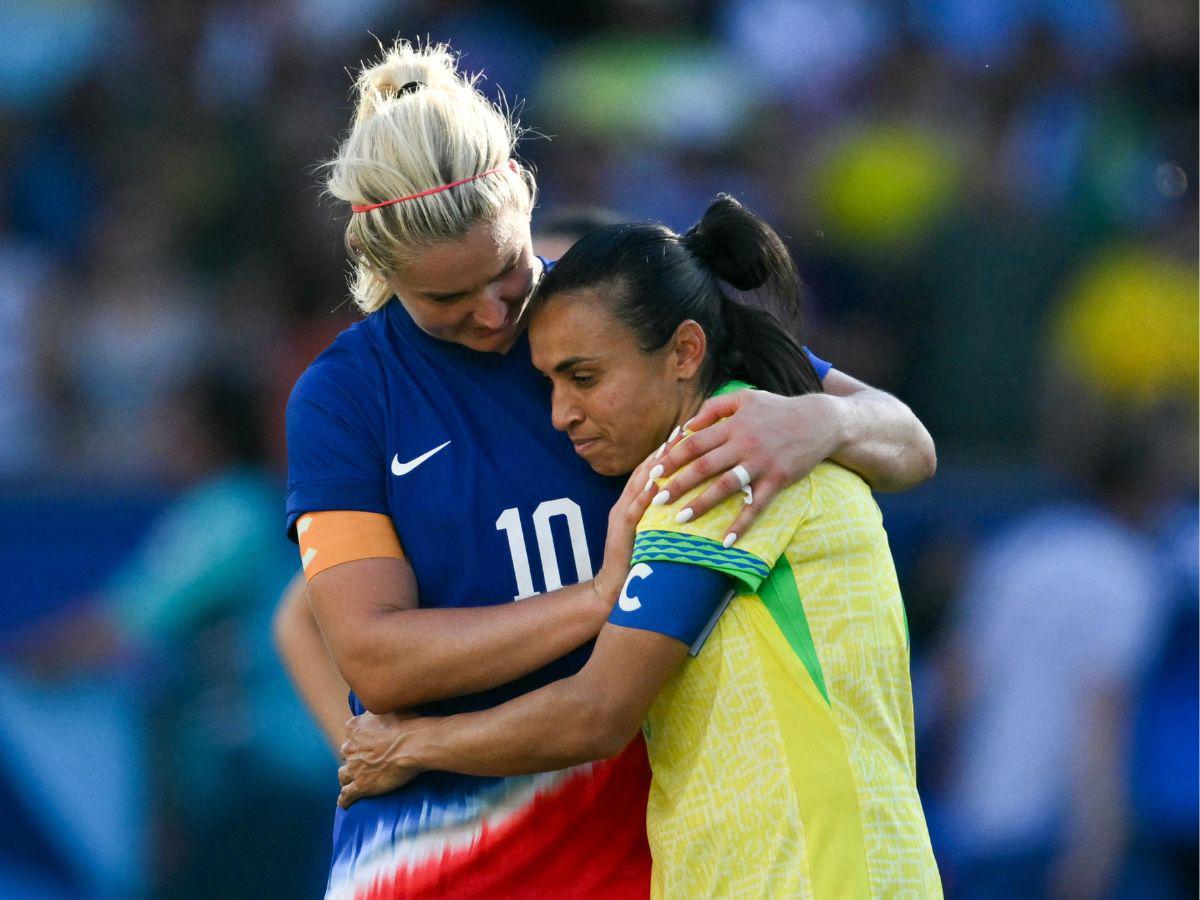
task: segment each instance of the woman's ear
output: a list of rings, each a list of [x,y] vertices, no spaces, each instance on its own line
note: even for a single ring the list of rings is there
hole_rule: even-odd
[[[691,379],[699,373],[707,353],[707,337],[704,331],[696,321],[689,319],[681,323],[677,328],[672,341],[671,364],[677,377],[681,380]]]

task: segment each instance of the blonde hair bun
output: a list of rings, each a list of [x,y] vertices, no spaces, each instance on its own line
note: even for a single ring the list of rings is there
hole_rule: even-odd
[[[468,78],[458,74],[456,59],[446,43],[419,47],[399,40],[377,63],[363,68],[356,79],[357,98],[355,124],[376,114],[383,105],[412,92],[404,89],[412,83],[419,83],[422,89],[431,89],[464,87],[472,89],[479,76]]]
[[[352,214],[346,229],[346,243],[355,262],[351,282],[352,297],[365,314],[380,309],[392,296],[381,274],[416,257],[434,242],[463,237],[475,223],[493,219],[508,209],[531,214],[537,190],[531,171],[520,165],[504,165],[513,156],[520,131],[517,120],[482,94],[476,85],[481,76],[459,72],[456,56],[446,44],[422,45],[398,40],[377,62],[364,66],[355,81],[357,101],[351,128],[333,159],[325,165],[327,194],[352,206],[369,206],[460,181],[466,182],[449,190]],[[482,178],[473,177],[492,170],[498,170]]]

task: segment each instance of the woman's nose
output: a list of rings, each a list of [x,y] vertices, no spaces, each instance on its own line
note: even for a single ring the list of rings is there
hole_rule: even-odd
[[[581,420],[581,415],[578,408],[562,390],[556,387],[552,395],[552,426],[561,431],[567,431],[571,425]]]
[[[485,292],[474,311],[474,319],[483,327],[495,330],[504,326],[509,316],[509,306],[505,301],[499,291],[490,290]]]

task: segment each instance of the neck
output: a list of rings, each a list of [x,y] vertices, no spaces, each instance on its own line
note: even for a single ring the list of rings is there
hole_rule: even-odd
[[[696,415],[706,398],[701,392],[697,391],[686,396],[681,403],[676,419],[672,427],[678,426],[680,427]]]

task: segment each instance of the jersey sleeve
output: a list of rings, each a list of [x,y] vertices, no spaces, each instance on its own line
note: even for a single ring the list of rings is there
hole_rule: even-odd
[[[709,482],[703,483],[675,502],[648,508],[637,527],[632,564],[668,561],[690,564],[721,572],[737,580],[744,591],[754,592],[768,575],[786,548],[808,509],[811,494],[808,478],[784,489],[760,515],[747,534],[739,537],[732,547],[724,547],[726,535],[744,505],[744,496],[740,493],[727,498],[702,517],[683,523],[675,521],[680,512],[708,486]]]
[[[338,359],[319,360],[305,372],[294,388],[287,407],[288,489],[286,504],[286,525],[289,538],[296,540],[295,527],[297,518],[306,513],[330,510],[347,510],[389,514],[386,490],[386,461],[382,433],[384,421],[380,389],[362,372]]]
[[[819,379],[823,382],[829,371],[833,368],[832,364],[818,357],[805,345],[803,349],[814,369]]]

